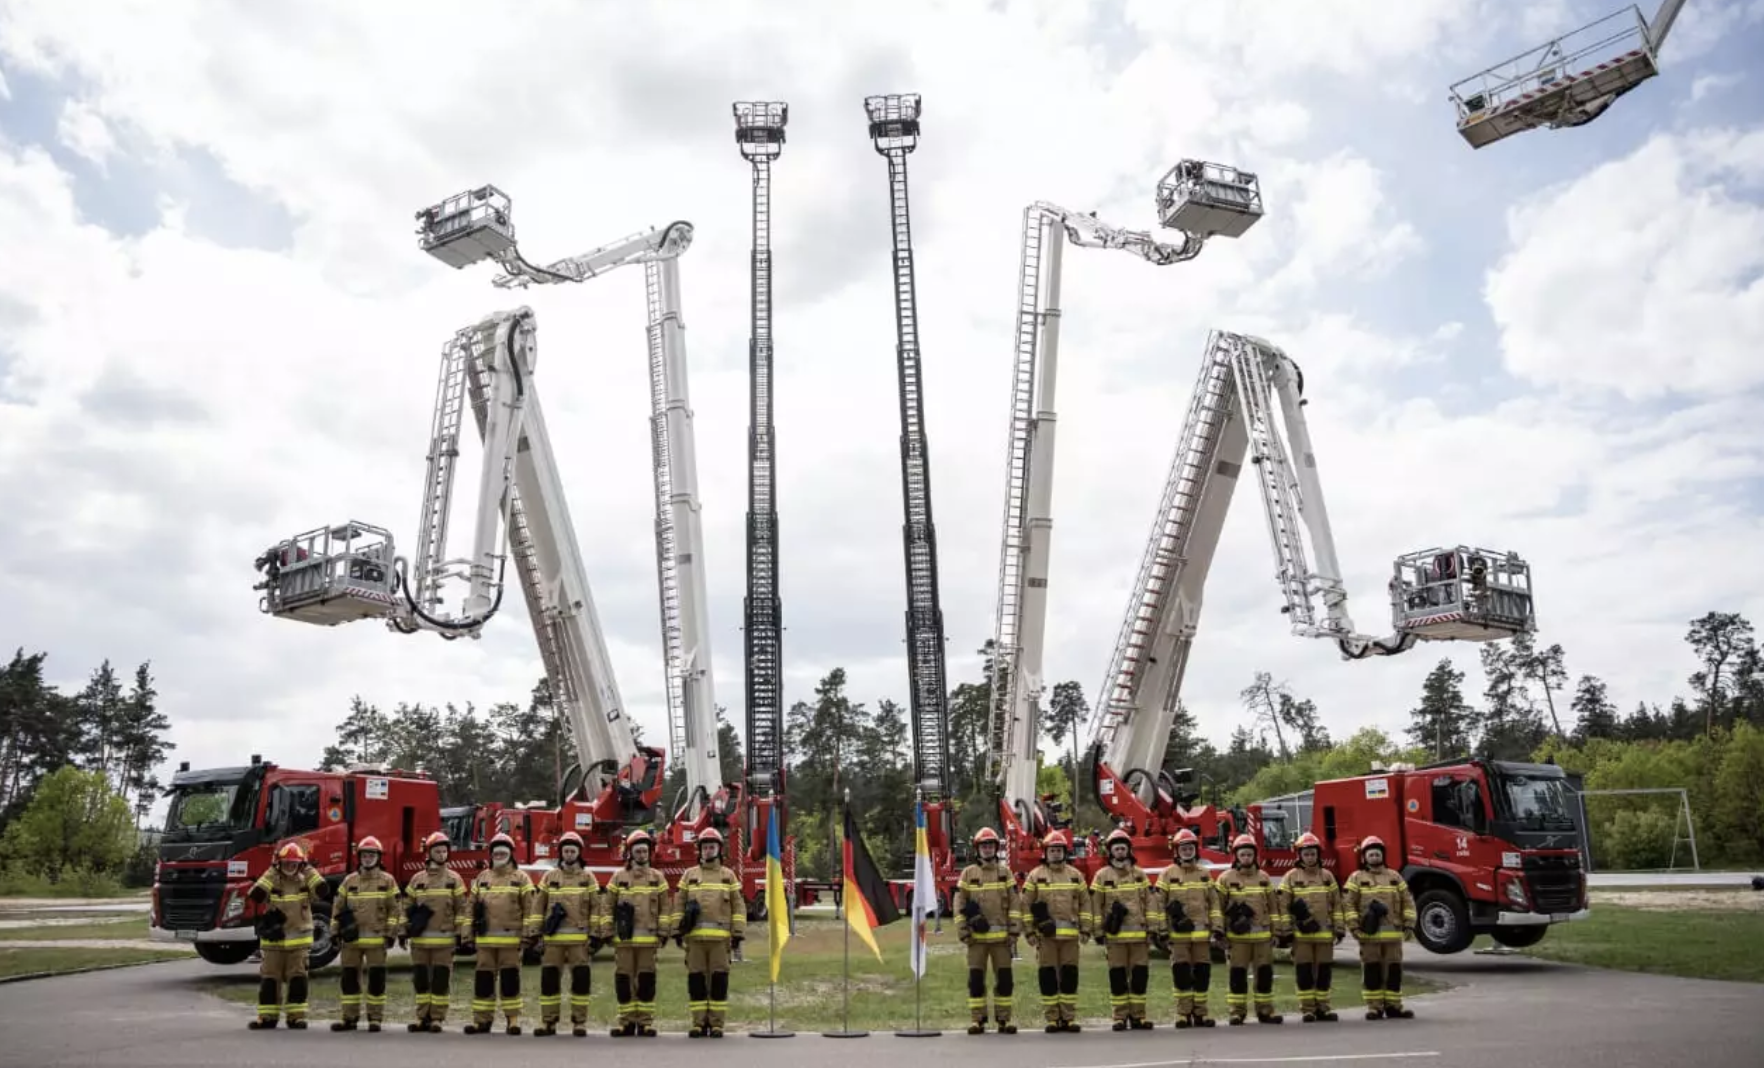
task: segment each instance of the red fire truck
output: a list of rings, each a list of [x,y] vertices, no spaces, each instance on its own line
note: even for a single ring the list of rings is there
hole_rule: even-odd
[[[1570,777],[1557,765],[1467,759],[1420,766],[1398,765],[1363,776],[1320,782],[1310,790],[1246,806],[1244,825],[1261,842],[1264,866],[1277,875],[1297,862],[1292,842],[1307,829],[1325,842],[1325,863],[1342,877],[1356,869],[1355,846],[1369,835],[1385,840],[1389,865],[1399,869],[1417,898],[1417,942],[1434,953],[1460,953],[1479,935],[1486,934],[1502,945],[1520,949],[1540,942],[1552,924],[1581,919],[1587,915],[1584,839]],[[1208,857],[1229,864],[1227,855]]]

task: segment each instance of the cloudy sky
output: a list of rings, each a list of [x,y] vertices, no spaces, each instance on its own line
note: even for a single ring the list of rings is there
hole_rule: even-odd
[[[1263,333],[1304,365],[1311,422],[1360,624],[1379,627],[1388,564],[1400,552],[1460,541],[1518,550],[1535,563],[1542,639],[1566,646],[1570,672],[1603,675],[1620,705],[1670,698],[1695,666],[1681,640],[1689,619],[1713,608],[1764,618],[1764,442],[1756,418],[1764,382],[1764,72],[1764,0],[1691,0],[1664,54],[1664,72],[1591,125],[1470,150],[1456,135],[1448,84],[1607,11],[1608,0],[1441,0],[1424,4],[1262,1],[1251,12],[1142,0],[842,4],[526,2],[515,16],[466,2],[239,4],[9,0],[0,19],[0,647],[48,650],[57,680],[73,688],[96,661],[153,662],[183,760],[236,764],[251,750],[292,765],[314,760],[353,693],[377,703],[517,700],[541,671],[519,602],[476,643],[281,622],[257,613],[252,557],[281,536],[354,516],[414,538],[437,354],[455,327],[526,300],[540,316],[540,384],[624,698],[656,739],[665,737],[655,586],[641,271],[517,295],[491,288],[489,267],[453,272],[416,250],[413,211],[485,181],[511,191],[526,252],[547,261],[680,217],[698,227],[683,273],[720,703],[740,709],[750,172],[732,142],[731,100],[776,98],[791,103],[790,142],[775,174],[780,503],[789,700],[843,665],[859,698],[906,697],[886,168],[868,142],[861,102],[871,92],[922,92],[925,130],[912,170],[929,428],[952,680],[972,679],[993,624],[1021,206],[1041,198],[1148,228],[1157,176],[1185,156],[1228,162],[1259,173],[1269,214],[1249,235],[1162,270],[1117,253],[1067,255],[1048,674],[1098,691],[1209,327]],[[1260,669],[1316,699],[1332,731],[1401,724],[1440,648],[1362,664],[1286,633],[1257,502],[1242,495],[1225,531],[1184,696],[1216,739],[1245,719],[1235,694]],[[1480,691],[1473,647],[1453,651]]]

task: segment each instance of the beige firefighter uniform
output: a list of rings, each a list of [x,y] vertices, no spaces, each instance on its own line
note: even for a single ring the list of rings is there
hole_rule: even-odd
[[[1368,1018],[1404,1018],[1414,1015],[1402,1004],[1403,941],[1413,937],[1416,920],[1415,904],[1407,883],[1398,873],[1381,865],[1376,871],[1363,868],[1350,875],[1343,887],[1344,907],[1349,927],[1360,947],[1363,992]],[[1370,929],[1375,919],[1377,930]]]
[[[259,925],[261,958],[257,1021],[258,1027],[274,1027],[280,1015],[285,1017],[289,1028],[303,1029],[308,1008],[308,955],[313,943],[313,901],[328,892],[324,880],[313,867],[304,865],[292,876],[284,875],[277,863],[255,882],[249,894],[264,902],[265,914],[273,922]],[[278,912],[281,918],[279,925],[272,920]]]
[[[590,939],[598,937],[602,905],[600,884],[595,874],[580,863],[570,867],[560,865],[547,872],[531,895],[526,927],[528,936],[541,938],[543,947],[540,980],[540,1034],[552,1034],[562,1014],[564,972],[569,972],[570,1018],[576,1035],[584,1035],[591,999]]]
[[[530,899],[537,891],[528,875],[512,863],[505,867],[485,869],[472,883],[472,938],[476,951],[472,1005],[473,1020],[466,1033],[486,1033],[492,1025],[498,1008],[503,1013],[509,1034],[519,1034],[522,1005],[521,970],[524,936]]]
[[[1226,932],[1229,988],[1227,998],[1230,1023],[1242,1024],[1250,1010],[1252,972],[1254,981],[1254,1007],[1256,1017],[1263,1022],[1278,1023],[1282,1018],[1273,1012],[1273,940],[1276,929],[1284,929],[1272,878],[1259,868],[1249,869],[1234,867],[1219,874],[1217,881]]]
[[[705,1034],[721,1035],[726,1020],[731,943],[745,937],[746,906],[736,874],[718,861],[694,866],[682,874],[678,886],[677,930],[686,951],[689,1003],[694,1028]]]
[[[1224,931],[1221,900],[1217,886],[1208,868],[1198,860],[1188,864],[1174,863],[1161,873],[1157,882],[1159,912],[1164,913],[1161,928],[1169,943],[1177,1027],[1211,1026],[1208,1006],[1211,968],[1210,939]]]
[[[1021,906],[1026,937],[1037,950],[1038,977],[1045,1019],[1051,1029],[1079,1030],[1075,1022],[1079,983],[1079,945],[1091,935],[1093,920],[1090,895],[1083,876],[1070,862],[1058,865],[1040,864],[1028,874],[1021,891]]]
[[[616,966],[615,991],[618,1004],[618,1033],[653,1035],[657,981],[657,954],[668,933],[676,928],[679,921],[666,878],[654,868],[628,865],[613,874],[606,887],[607,906],[603,912],[601,938],[614,946]]]
[[[1151,884],[1144,870],[1131,862],[1123,869],[1111,864],[1098,870],[1091,883],[1097,940],[1104,943],[1107,958],[1112,1016],[1121,1029],[1151,1027],[1146,1015],[1146,996],[1149,979],[1149,937],[1160,929],[1161,916],[1154,904]]]
[[[430,862],[406,884],[407,918],[404,934],[410,947],[416,1020],[409,1027],[410,1032],[440,1031],[448,1012],[456,946],[470,935],[471,909],[465,881],[448,866]]]
[[[1289,922],[1297,993],[1303,1020],[1334,1020],[1330,997],[1335,946],[1347,929],[1341,889],[1332,872],[1320,865],[1314,867],[1296,866],[1283,877],[1277,892],[1277,907]]]
[[[403,928],[398,881],[380,866],[371,870],[353,872],[344,879],[338,891],[333,911],[337,935],[342,942],[340,979],[342,1022],[346,1030],[360,1019],[364,1002],[368,1021],[376,1030],[383,1021],[386,1003],[387,951]]]
[[[1015,987],[1009,942],[1023,933],[1015,875],[1001,859],[993,862],[967,865],[959,875],[953,901],[958,939],[967,947],[968,1005],[972,1022],[983,1027],[988,1018],[986,974],[989,965],[994,975],[992,1019],[1002,1029],[1011,1023]]]

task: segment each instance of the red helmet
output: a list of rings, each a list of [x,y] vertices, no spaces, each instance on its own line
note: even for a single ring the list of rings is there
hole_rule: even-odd
[[[1198,847],[1200,843],[1199,837],[1190,829],[1184,828],[1172,836],[1171,843],[1173,849],[1183,844],[1192,844]]]
[[[1254,850],[1259,849],[1253,836],[1247,833],[1243,833],[1238,835],[1232,840],[1231,847],[1233,853],[1242,848],[1248,847]]]
[[[1055,830],[1050,832],[1044,837],[1042,844],[1044,849],[1058,846],[1070,851],[1072,847],[1071,837],[1063,830]]]
[[[584,842],[580,835],[574,831],[567,831],[558,838],[556,845],[559,850],[566,845],[574,845],[580,850],[585,848]]]
[[[622,846],[623,853],[628,856],[633,848],[638,845],[648,846],[653,852],[654,844],[654,838],[647,830],[638,830],[625,839]]]
[[[1320,850],[1322,846],[1321,840],[1313,833],[1307,831],[1299,836],[1295,843],[1294,850],[1301,851],[1307,848],[1316,848]]]
[[[1356,853],[1362,856],[1367,849],[1376,848],[1382,852],[1386,851],[1385,843],[1377,836],[1370,835],[1360,841],[1356,847]]]
[[[1131,850],[1133,843],[1133,838],[1125,829],[1118,827],[1107,835],[1104,841],[1105,848],[1111,847],[1118,842],[1127,844]]]
[[[444,831],[437,830],[426,836],[422,842],[422,850],[425,855],[436,846],[451,846],[450,840]]]
[[[700,850],[706,842],[714,842],[720,847],[724,845],[724,837],[720,831],[715,828],[709,828],[699,833],[696,843]]]
[[[983,843],[1001,844],[1001,839],[998,833],[991,827],[983,827],[973,834],[971,842],[976,849]]]
[[[488,847],[492,852],[497,846],[503,846],[509,849],[512,855],[515,849],[515,841],[508,833],[498,833],[489,840]]]
[[[299,842],[289,841],[279,846],[274,857],[277,863],[287,861],[306,862],[308,858],[305,849]]]
[[[367,852],[384,853],[382,845],[376,836],[367,836],[357,843],[356,849],[357,853]]]

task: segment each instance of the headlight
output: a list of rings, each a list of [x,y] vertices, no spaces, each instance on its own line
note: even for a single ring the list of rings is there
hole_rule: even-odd
[[[233,896],[228,901],[224,909],[223,922],[228,922],[240,916],[244,912],[245,902],[242,896]]]
[[[1505,896],[1513,904],[1521,908],[1529,908],[1529,903],[1524,885],[1519,879],[1510,879],[1505,881]]]

